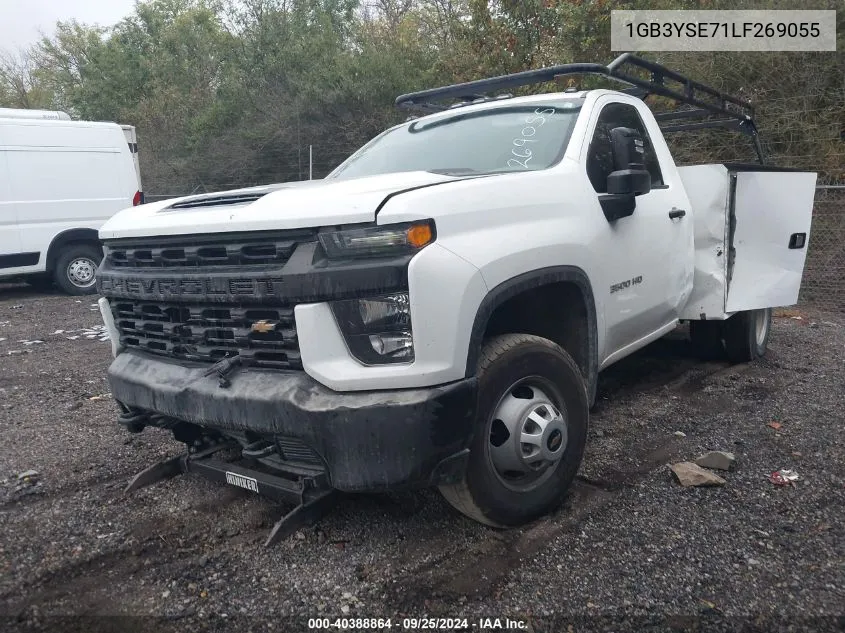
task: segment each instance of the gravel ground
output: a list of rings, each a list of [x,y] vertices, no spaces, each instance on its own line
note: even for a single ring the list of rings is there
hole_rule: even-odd
[[[36,294],[24,286],[0,286],[0,423],[7,439],[0,447],[0,627],[12,629],[87,630],[308,630],[307,617],[392,617],[393,629],[402,630],[403,617],[467,617],[470,630],[484,630],[484,617],[520,620],[532,631],[633,630],[845,630],[845,435],[843,430],[845,317],[802,309],[782,312],[775,320],[769,355],[762,361],[741,366],[693,361],[682,330],[609,369],[602,377],[584,465],[568,502],[555,514],[517,531],[492,531],[455,514],[435,492],[343,497],[327,518],[271,549],[261,547],[270,527],[287,509],[244,492],[186,475],[124,497],[121,490],[134,473],[180,449],[162,430],[130,435],[117,425],[105,375],[111,357],[108,343],[67,332],[100,324],[92,299]],[[666,465],[713,449],[735,452],[738,465],[721,488],[681,488]],[[792,487],[774,487],[767,475],[779,468],[794,468],[802,478]],[[38,471],[37,478],[18,480],[26,470]]]

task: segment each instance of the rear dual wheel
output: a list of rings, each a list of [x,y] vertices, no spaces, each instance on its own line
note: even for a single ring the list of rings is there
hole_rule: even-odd
[[[463,482],[441,486],[440,490],[449,503],[469,517],[490,526],[509,526],[522,524],[555,509],[563,499],[576,474],[583,455],[588,421],[588,403],[585,385],[579,369],[567,352],[551,341],[534,335],[510,334],[491,339],[484,345],[477,369],[478,385],[478,408],[468,466]]]
[[[738,312],[725,321],[691,321],[690,326],[690,337],[697,354],[704,359],[711,360],[726,358],[736,363],[753,361],[765,355],[771,330],[772,314],[771,308]]]

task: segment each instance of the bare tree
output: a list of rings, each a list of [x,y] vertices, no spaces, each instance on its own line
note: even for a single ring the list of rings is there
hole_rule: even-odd
[[[36,67],[28,53],[24,50],[17,53],[4,52],[0,54],[0,101],[0,105],[21,108],[35,108],[44,106],[42,93],[38,88],[38,84],[36,76]]]

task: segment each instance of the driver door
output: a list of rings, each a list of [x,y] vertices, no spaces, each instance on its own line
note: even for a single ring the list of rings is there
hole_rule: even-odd
[[[599,269],[604,272],[601,287],[594,289],[597,301],[604,305],[605,325],[604,351],[600,358],[602,368],[635,350],[661,335],[675,324],[692,288],[694,258],[692,213],[679,176],[655,120],[644,104],[639,100],[621,101],[616,96],[599,100],[589,130],[590,142],[583,160],[586,172],[595,193],[595,212],[601,220],[597,237]],[[607,222],[598,201],[598,195],[607,191],[607,176],[615,169],[609,131],[617,127],[633,128],[639,131],[645,146],[645,164],[651,176],[651,192],[636,197],[636,208],[630,216]]]

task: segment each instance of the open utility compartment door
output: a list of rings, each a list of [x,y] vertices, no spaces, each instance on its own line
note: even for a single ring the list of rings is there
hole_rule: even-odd
[[[729,166],[734,189],[729,210],[729,232],[728,288],[725,309],[728,313],[746,310],[793,305],[797,303],[809,240],[816,179],[816,173],[770,170],[753,171],[754,167]]]
[[[726,250],[727,222],[729,208],[730,180],[727,168],[722,163],[679,167],[678,171],[691,204],[694,225],[695,261],[693,291],[679,318],[693,320],[721,320],[727,318],[725,307],[727,280],[727,254]]]

